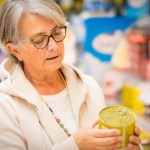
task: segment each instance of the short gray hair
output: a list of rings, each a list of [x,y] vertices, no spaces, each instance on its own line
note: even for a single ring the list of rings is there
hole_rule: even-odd
[[[25,14],[37,14],[46,18],[57,24],[55,25],[61,26],[66,24],[66,20],[63,12],[57,3],[52,0],[5,0],[1,8],[0,9],[0,38],[1,50],[8,56],[12,56],[12,54],[8,51],[7,46],[6,48],[7,43],[15,41],[17,41],[12,44],[14,45],[18,45],[21,39],[21,32],[19,28],[19,24],[21,20],[21,17]]]

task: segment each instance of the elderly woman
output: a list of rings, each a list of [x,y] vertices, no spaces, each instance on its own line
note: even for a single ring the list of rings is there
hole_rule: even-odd
[[[67,28],[65,18],[63,13],[59,6],[52,0],[5,0],[5,1],[0,11],[0,35],[1,49],[8,57],[1,65],[1,70],[0,70],[2,82],[0,85],[0,149],[3,150],[82,150],[113,150],[120,146],[120,142],[122,138],[119,130],[101,130],[95,127],[98,123],[98,115],[101,109],[106,107],[102,92],[98,84],[89,76],[85,75],[78,69],[68,64],[62,63],[64,56],[64,45],[63,41],[66,35]],[[135,127],[135,134],[130,137],[131,143],[127,146],[131,150],[140,150],[140,131],[138,127]]]

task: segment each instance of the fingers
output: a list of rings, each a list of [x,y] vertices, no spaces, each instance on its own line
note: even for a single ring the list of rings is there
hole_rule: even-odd
[[[110,137],[117,136],[121,134],[120,130],[114,129],[97,129],[99,130],[93,129],[93,136],[99,138]]]
[[[121,146],[121,143],[117,143],[107,146],[103,147],[105,146],[96,146],[94,150],[101,150],[99,149],[106,150],[111,150],[116,149]]]
[[[139,145],[135,145],[130,143],[129,145],[128,143],[128,149],[131,150],[140,150],[140,149]]]
[[[141,141],[140,137],[138,137],[133,135],[129,137],[129,140],[135,144],[138,145],[142,142]]]
[[[101,146],[105,146],[109,145],[120,142],[120,140],[121,142],[123,138],[120,136],[117,136],[115,137],[100,138],[95,138],[94,141],[96,145]]]
[[[141,131],[137,125],[136,127],[135,125],[134,130],[135,135],[140,136],[141,132]]]

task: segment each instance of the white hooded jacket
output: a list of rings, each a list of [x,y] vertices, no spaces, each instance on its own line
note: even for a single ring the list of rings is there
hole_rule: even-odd
[[[2,81],[0,84],[0,150],[79,150],[75,142],[73,137],[66,138],[63,132],[53,116],[45,104],[40,98],[37,92],[31,83],[27,79],[24,74],[22,67],[22,63],[15,60],[11,58],[7,58],[1,65],[0,72],[0,77]],[[91,120],[99,115],[100,110],[106,107],[103,95],[101,89],[97,83],[92,77],[85,75],[78,69],[72,66],[63,63],[60,68],[65,78],[67,83],[69,96],[72,108],[74,115],[78,128],[80,128]]]

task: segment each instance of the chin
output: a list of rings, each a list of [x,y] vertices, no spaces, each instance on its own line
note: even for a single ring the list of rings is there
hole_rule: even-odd
[[[57,62],[57,63],[51,65],[48,70],[53,70],[53,71],[57,70],[61,67],[62,63],[62,60],[61,62]]]

